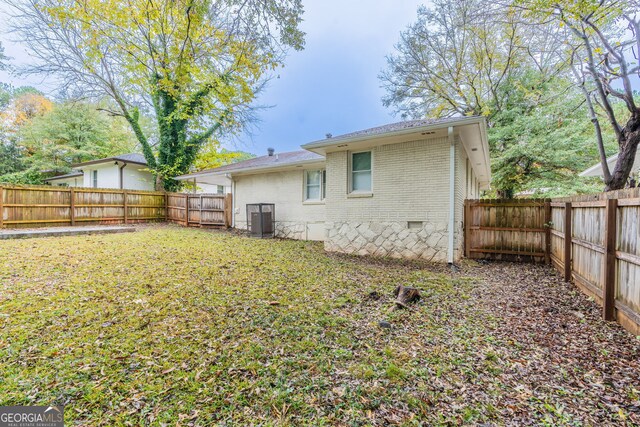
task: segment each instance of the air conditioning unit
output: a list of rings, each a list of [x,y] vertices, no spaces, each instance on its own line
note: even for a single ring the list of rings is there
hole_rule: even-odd
[[[275,233],[275,204],[263,203],[256,204],[246,204],[247,222],[247,228],[251,236],[251,237],[268,238],[274,237]]]

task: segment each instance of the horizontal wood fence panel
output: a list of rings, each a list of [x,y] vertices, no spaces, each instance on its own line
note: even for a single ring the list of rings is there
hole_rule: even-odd
[[[0,186],[0,228],[30,228],[56,226],[134,223],[152,221],[170,221],[185,225],[200,227],[229,227],[231,223],[232,195],[171,193],[136,190],[78,188],[39,186]]]
[[[567,280],[572,280],[578,287],[603,307],[603,318],[610,320],[616,319],[634,334],[640,335],[640,187],[605,193],[547,200],[467,200],[465,206],[465,254],[471,258],[504,259],[505,255],[512,260],[537,260],[541,250],[546,258]]]
[[[167,213],[168,215],[167,220],[189,226],[203,227],[229,227],[231,223],[229,219],[231,214],[231,195],[211,194],[194,194],[168,193],[167,198],[168,208]]]
[[[545,201],[531,200],[523,200],[499,199],[497,200],[467,200],[465,208],[465,251],[468,258],[499,259],[511,259],[521,257],[544,259],[546,251]]]
[[[165,192],[139,191],[113,189],[75,188],[42,186],[0,186],[0,228],[32,228],[57,226],[110,224],[130,223],[165,220]]]

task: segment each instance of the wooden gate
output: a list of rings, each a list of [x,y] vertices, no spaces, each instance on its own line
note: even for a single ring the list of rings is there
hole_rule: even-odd
[[[490,259],[515,260],[524,258],[542,262],[549,261],[549,225],[551,218],[551,208],[550,201],[542,199],[525,199],[521,200],[507,199],[488,199],[486,200],[466,200],[464,226],[465,256],[469,258],[482,259]]]
[[[167,220],[179,223],[186,226],[197,227],[223,227],[227,228],[231,226],[231,215],[232,203],[231,194],[224,195],[216,194],[197,194],[169,193],[167,196]]]

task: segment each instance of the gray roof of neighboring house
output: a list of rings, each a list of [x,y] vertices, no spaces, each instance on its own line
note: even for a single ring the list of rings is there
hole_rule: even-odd
[[[181,176],[184,177],[195,177],[212,173],[224,173],[254,169],[258,169],[287,166],[302,163],[307,163],[323,161],[325,160],[324,156],[304,150],[299,151],[276,153],[272,156],[266,155],[219,167],[189,174]]]
[[[44,181],[56,180],[61,179],[71,178],[84,175],[83,174],[83,173],[79,171],[75,171],[67,174],[55,176],[44,179]]]
[[[134,163],[142,165],[148,165],[144,155],[137,153],[129,153],[127,154],[118,155],[106,158],[93,160],[72,165],[74,167],[78,167],[96,164],[103,163],[111,161],[120,161],[130,163]]]

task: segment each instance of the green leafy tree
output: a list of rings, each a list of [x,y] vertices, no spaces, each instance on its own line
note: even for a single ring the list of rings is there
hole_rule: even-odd
[[[522,76],[517,85],[501,89],[511,91],[514,102],[511,107],[496,114],[493,119],[494,126],[489,133],[489,141],[492,153],[493,184],[503,197],[514,197],[518,192],[527,192],[546,197],[598,191],[602,184],[596,180],[577,177],[580,172],[592,165],[598,157],[597,147],[593,143],[594,133],[592,124],[585,120],[586,109],[582,96],[572,88],[572,82],[564,78],[554,78],[537,87],[537,91],[531,91],[527,86],[527,77]],[[608,154],[616,151],[612,132],[607,135],[609,142],[606,147]],[[529,78],[538,81],[532,69]]]
[[[388,92],[382,102],[404,116],[413,117],[446,117],[458,115],[483,115],[488,119],[493,178],[492,185],[499,197],[511,197],[521,191],[544,189],[549,194],[571,194],[595,189],[593,182],[578,178],[577,174],[597,160],[599,152],[593,142],[595,135],[592,125],[586,118],[588,109],[570,71],[571,58],[561,54],[567,45],[566,32],[555,22],[539,21],[535,30],[528,24],[531,20],[526,9],[471,0],[460,1],[436,0],[432,6],[419,8],[417,21],[404,32],[394,54],[389,57],[387,69],[380,76]],[[604,132],[603,153],[615,153],[613,132]]]
[[[104,157],[135,151],[136,143],[135,138],[129,130],[123,126],[123,118],[110,118],[104,113],[96,110],[95,106],[79,103],[68,102],[64,104],[58,104],[49,113],[36,117],[19,130],[18,139],[22,146],[29,155],[25,162],[32,171],[70,172],[72,164]]]
[[[51,101],[33,87],[28,86],[15,88],[7,84],[0,84],[0,182],[25,183],[40,183],[39,174],[29,174],[28,176],[22,173],[27,169],[26,160],[26,150],[19,144],[18,135],[19,129],[33,119],[49,111],[52,107]]]
[[[180,183],[170,178],[188,172],[199,151],[212,137],[239,130],[251,116],[251,104],[270,72],[282,65],[287,48],[302,49],[304,35],[299,29],[302,11],[301,0],[230,0],[220,1],[162,0],[155,2],[143,0],[88,0],[81,2],[62,0],[8,1],[13,7],[13,25],[40,64],[31,68],[31,72],[52,73],[60,77],[65,88],[74,87],[88,95],[109,96],[116,105],[111,114],[123,116],[133,130],[149,165],[157,177],[157,186],[170,190],[179,189]],[[158,140],[154,148],[140,122],[145,111],[156,119]]]
[[[198,171],[215,168],[225,165],[256,157],[254,154],[242,151],[230,151],[221,147],[218,141],[212,141],[203,148],[198,155],[194,164],[194,169]]]
[[[575,84],[583,94],[589,118],[593,124],[602,168],[607,191],[625,187],[632,169],[640,139],[640,105],[635,98],[632,79],[640,77],[640,66],[637,61],[640,50],[640,2],[636,0],[621,1],[613,0],[589,0],[566,2],[558,2],[554,0],[516,0],[513,4],[513,9],[529,11],[526,16],[532,24],[531,29],[540,32],[539,23],[548,22],[567,31],[554,30],[552,34],[562,38],[565,47],[558,52],[571,64]],[[614,132],[618,147],[618,157],[614,169],[610,171],[607,162],[604,130],[605,126]],[[616,110],[616,104],[621,102],[625,110]]]

